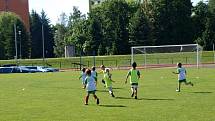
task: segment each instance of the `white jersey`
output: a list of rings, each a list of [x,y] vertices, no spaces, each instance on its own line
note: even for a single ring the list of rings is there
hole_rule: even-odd
[[[177,68],[177,72],[179,73],[178,76],[178,80],[182,80],[186,79],[186,72],[185,68],[181,67],[183,68]]]
[[[92,76],[88,76],[85,78],[86,90],[89,91],[95,91],[96,89],[96,85],[95,78]]]
[[[81,73],[82,83],[83,85],[86,77],[86,73],[82,72]]]

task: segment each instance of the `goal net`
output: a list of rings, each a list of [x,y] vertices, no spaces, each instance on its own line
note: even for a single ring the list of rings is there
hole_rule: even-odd
[[[198,69],[201,63],[202,48],[200,45],[196,44],[186,44],[184,45],[172,45],[152,46],[141,46],[131,47],[131,62],[133,63],[134,61],[138,63],[138,65],[140,65],[146,68],[150,68],[167,67],[172,67],[176,65],[176,63],[181,62],[183,65],[196,66]]]

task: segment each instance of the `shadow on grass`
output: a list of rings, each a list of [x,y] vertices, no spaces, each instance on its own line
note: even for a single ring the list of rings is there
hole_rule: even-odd
[[[100,105],[98,106],[105,107],[125,107],[127,106],[121,105]]]
[[[146,100],[159,101],[171,101],[175,99],[162,98],[139,98],[137,99],[136,100]],[[131,99],[135,100],[134,98],[130,97],[116,97],[116,99]]]
[[[197,93],[201,94],[205,94],[214,93],[212,92],[191,92],[194,93],[199,94]]]
[[[95,90],[98,92],[110,92],[107,90]]]
[[[115,99],[133,99],[135,98],[127,97],[115,97]]]
[[[146,100],[159,101],[163,101],[161,100],[166,101],[173,101],[175,99],[163,98],[141,98],[137,100]]]
[[[117,90],[123,89],[125,88],[120,88],[116,87],[112,89]]]

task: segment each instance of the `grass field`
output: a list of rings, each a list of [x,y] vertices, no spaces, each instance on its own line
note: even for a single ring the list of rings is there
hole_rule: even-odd
[[[179,93],[175,91],[177,84],[177,75],[170,73],[176,69],[157,69],[141,70],[142,77],[140,81],[138,100],[130,98],[130,93],[129,84],[125,85],[124,82],[127,71],[112,71],[113,78],[116,82],[113,85],[116,98],[111,98],[99,80],[97,95],[100,99],[100,105],[96,106],[94,99],[90,96],[89,105],[85,106],[83,101],[85,94],[85,90],[81,89],[81,81],[78,80],[79,72],[75,71],[54,73],[19,74],[0,74],[0,120],[3,121],[214,121],[215,119],[215,74],[215,68],[203,68],[199,69],[191,68],[187,68],[188,74],[187,78],[194,83],[194,87],[182,86],[182,91]]]

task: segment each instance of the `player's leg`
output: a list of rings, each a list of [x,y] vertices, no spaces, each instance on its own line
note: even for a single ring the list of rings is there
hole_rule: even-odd
[[[194,83],[190,82],[185,81],[185,85],[189,85],[193,86],[193,84]]]
[[[137,99],[137,87],[134,88],[135,92],[135,99]]]
[[[108,87],[110,95],[113,97],[115,97],[115,94],[114,96],[112,87]]]
[[[131,86],[131,93],[132,91],[131,97],[135,96],[134,95],[134,88],[135,87]]]
[[[86,81],[82,80],[82,88],[85,89],[86,87],[85,82]]]
[[[88,105],[88,102],[90,93],[88,92],[86,97],[85,98],[85,105]]]
[[[178,88],[175,90],[178,92],[180,92],[181,86],[181,82],[179,80],[178,84]]]
[[[96,95],[94,90],[93,94],[95,101],[96,99],[96,103],[98,106],[99,102],[99,99]]]

